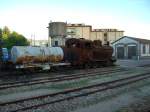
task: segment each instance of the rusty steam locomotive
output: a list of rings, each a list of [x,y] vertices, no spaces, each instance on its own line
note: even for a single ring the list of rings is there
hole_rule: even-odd
[[[64,66],[83,67],[81,68],[88,67],[97,67],[102,65],[104,66],[108,66],[112,65],[115,61],[116,60],[112,57],[113,49],[109,44],[103,45],[102,45],[101,41],[97,40],[91,41],[92,40],[80,39],[71,38],[66,41],[66,46],[56,47],[43,47],[23,46],[14,46],[11,50],[10,57],[12,57],[8,60],[6,60],[2,63],[1,64],[1,68],[4,69],[27,69],[31,69],[31,68],[35,70],[40,69],[45,70],[50,69],[53,67]]]

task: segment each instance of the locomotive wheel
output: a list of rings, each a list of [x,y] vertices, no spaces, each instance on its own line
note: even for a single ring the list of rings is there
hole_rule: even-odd
[[[104,62],[104,66],[107,67],[111,65],[111,64],[110,60],[106,60],[108,61]]]
[[[90,62],[89,65],[90,63],[90,68],[94,68],[94,62]]]
[[[79,66],[75,68],[79,69],[84,69],[85,67],[85,65],[81,64],[82,65],[77,65]]]
[[[86,62],[88,63],[85,63],[84,67],[85,65],[85,68],[90,69],[88,68],[92,68],[92,64],[90,62]]]
[[[85,64],[84,66],[86,69],[90,68],[88,64]]]
[[[93,65],[93,68],[98,68],[98,66],[99,68],[98,63],[95,62]]]

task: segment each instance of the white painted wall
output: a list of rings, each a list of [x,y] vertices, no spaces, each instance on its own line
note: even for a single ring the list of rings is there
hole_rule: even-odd
[[[150,44],[140,44],[141,48],[141,56],[150,56],[150,51],[149,53],[150,49]],[[143,45],[145,45],[146,50],[145,55],[143,52]]]
[[[55,41],[58,41],[58,46],[64,46],[65,44],[65,38],[55,37],[53,38],[51,38],[51,45],[54,46],[55,45]]]
[[[114,43],[113,42],[113,46],[120,43],[129,44],[130,43],[134,43],[138,44],[139,43],[135,40],[125,37],[121,39]]]
[[[136,46],[132,44],[134,43],[137,44],[139,43],[135,40],[131,39],[127,37],[125,37],[112,44],[113,49],[114,49],[113,55],[114,57],[117,53],[117,49],[114,47],[127,45],[125,49],[125,51],[124,55],[127,56],[128,52],[127,46],[130,46],[130,44],[134,46]],[[122,45],[119,44],[124,44]],[[115,50],[116,50],[116,51],[115,52]]]

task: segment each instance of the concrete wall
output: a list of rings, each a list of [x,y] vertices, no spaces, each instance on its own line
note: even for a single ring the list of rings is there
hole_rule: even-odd
[[[108,34],[108,41],[111,43],[115,41],[124,36],[122,31],[118,31],[114,32],[107,32]]]
[[[113,56],[117,57],[117,47],[121,47],[120,46],[124,47],[124,56],[126,60],[128,57],[128,46],[136,46],[137,48],[137,52],[136,50],[137,56],[136,58],[138,58],[139,53],[138,49],[139,43],[136,41],[132,39],[128,38],[124,37],[126,38],[123,38],[114,43],[113,42],[113,46],[112,44],[114,50],[113,55]]]
[[[71,26],[72,25],[68,26],[67,27],[67,37],[70,38],[83,38],[91,40],[101,40],[104,45],[104,33],[107,33],[107,41],[109,41],[111,43],[122,37],[123,37],[123,33],[124,33],[123,31],[119,31],[115,29],[116,30],[112,29],[100,29],[92,30],[92,27],[91,26],[81,25],[75,25]]]
[[[146,44],[142,43],[140,45],[141,53],[141,57],[145,57],[150,56],[150,44]],[[145,51],[147,52],[143,53],[143,47],[145,44]]]
[[[85,27],[87,26],[82,27],[78,26],[80,27],[74,26],[76,27],[71,26],[70,28],[68,25],[67,30],[67,37],[80,38],[90,39],[90,28],[89,26]],[[71,34],[71,32],[72,32],[72,33]]]
[[[128,51],[128,46],[136,46],[137,48],[137,55],[136,59],[143,59],[150,58],[150,44],[146,43],[140,43],[140,42],[133,39],[131,39],[126,37],[124,38],[123,38],[114,43],[113,42],[113,46],[112,44],[114,50],[113,55],[116,56],[117,56],[117,47],[122,46],[123,46],[125,50],[124,53],[124,54],[127,59]],[[143,53],[143,46],[145,46],[145,53]]]
[[[103,37],[103,32],[97,32],[93,31],[92,30],[91,34],[90,38],[91,36],[90,40],[99,40],[103,41],[104,40]]]
[[[57,37],[53,38],[51,38],[51,46],[55,46],[55,41],[58,41],[58,46],[64,46],[65,44],[65,38]]]
[[[123,36],[124,31],[119,31],[116,29],[96,29],[92,30],[92,26],[88,25],[80,24],[67,24],[66,29],[67,34],[66,34],[67,36],[65,38],[83,38],[91,40],[101,40],[103,45],[105,42],[105,38],[107,37],[107,41],[111,42],[110,43],[115,41]],[[58,40],[59,45],[64,45],[65,43],[65,39],[64,39],[63,40],[64,36],[61,37],[61,34],[59,38],[58,36],[60,35],[54,35],[56,36],[52,36],[53,37],[48,40],[52,42],[48,42],[53,46],[56,40],[57,42]],[[59,27],[56,29],[59,29],[58,31],[59,34],[59,30],[61,31],[61,29],[59,28],[63,28],[63,27]],[[103,34],[107,33],[107,36],[103,36],[105,35]],[[49,32],[50,32],[51,29],[49,29]],[[49,34],[49,38],[51,35]],[[53,31],[54,33],[56,32],[54,31]]]

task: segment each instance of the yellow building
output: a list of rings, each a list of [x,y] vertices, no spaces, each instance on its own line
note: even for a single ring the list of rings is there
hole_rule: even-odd
[[[70,38],[81,38],[90,39],[91,35],[91,31],[92,27],[90,25],[78,24],[67,24],[67,37]]]
[[[122,31],[115,29],[92,29],[92,27],[91,25],[79,24],[69,24],[62,22],[50,22],[48,27],[47,27],[49,31],[48,45],[51,46],[61,46],[65,45],[65,42],[67,38],[83,38],[91,40],[101,40],[103,45],[106,41],[109,41],[111,43],[124,36],[124,34],[123,36],[124,31]]]
[[[106,41],[109,41],[111,43],[115,41],[124,36],[123,32],[124,34],[124,31],[120,31],[116,29],[95,29],[91,31],[91,40],[101,40],[103,44],[105,40]]]
[[[92,26],[83,24],[67,24],[67,38],[83,38],[91,40],[101,40],[103,44],[105,41],[109,41],[111,43],[124,36],[124,34],[123,36],[124,31],[122,31],[115,29],[92,29]]]

